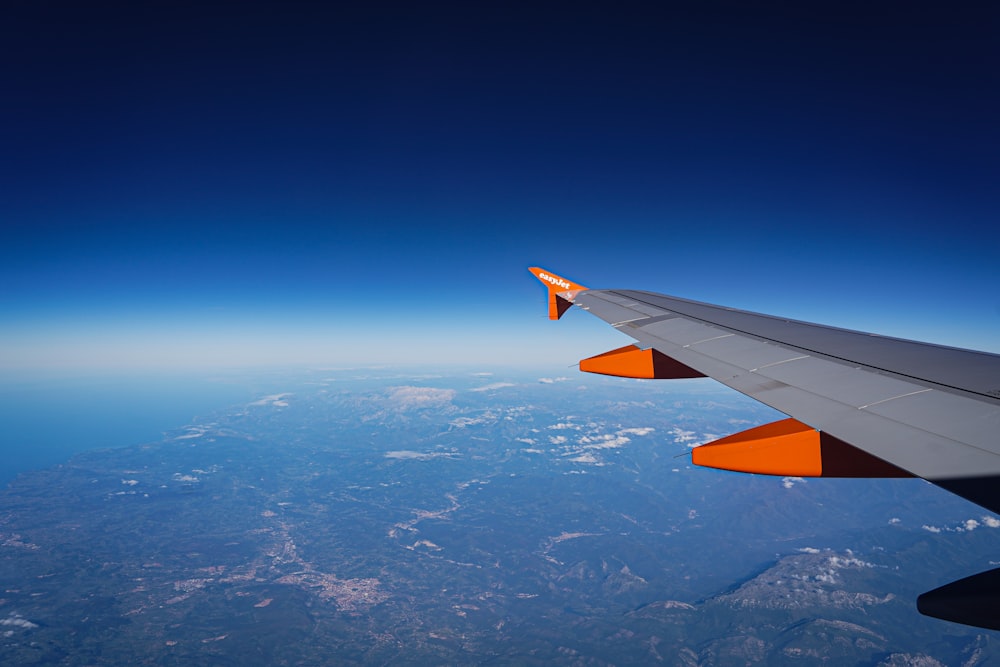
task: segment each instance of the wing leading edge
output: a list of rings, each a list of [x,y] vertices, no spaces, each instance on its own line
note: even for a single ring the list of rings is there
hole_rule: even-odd
[[[738,471],[777,475],[845,477],[921,477],[995,512],[1000,512],[1000,365],[1000,355],[898,339],[781,318],[642,291],[589,289],[537,267],[529,270],[549,288],[550,319],[559,319],[572,304],[594,315],[634,339],[637,343],[580,361],[580,370],[624,377],[667,379],[707,376],[787,414],[791,418],[735,434],[693,449],[692,459],[695,464]],[[1000,629],[1000,617],[979,625]],[[938,616],[926,604],[920,610]]]

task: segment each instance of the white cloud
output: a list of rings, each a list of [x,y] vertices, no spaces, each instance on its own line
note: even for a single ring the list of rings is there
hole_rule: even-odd
[[[599,460],[590,452],[586,452],[577,456],[567,459],[574,462],[592,464],[600,464]]]
[[[287,407],[288,403],[285,398],[293,394],[287,393],[281,393],[272,395],[266,396],[256,401],[250,403],[249,405],[254,406],[272,405],[279,407]]]
[[[507,382],[497,382],[470,389],[472,391],[477,392],[481,392],[490,391],[503,388],[517,386],[513,383]]]
[[[874,568],[874,564],[861,560],[850,555],[851,552],[848,549],[848,557],[843,557],[836,555],[830,555],[826,560],[825,567],[821,567],[819,572],[811,577],[805,577],[793,575],[793,578],[805,580],[811,579],[818,582],[828,584],[836,584],[838,581],[837,570],[847,568]],[[801,552],[813,555],[821,552],[821,550],[815,548],[808,547],[797,550]]]
[[[549,440],[551,444],[558,445],[563,444],[567,442],[567,438],[564,436],[549,436]]]
[[[179,473],[175,473],[173,476],[173,480],[181,482],[189,482],[191,483],[200,481],[199,478],[191,475]]]
[[[459,455],[451,452],[420,452],[409,450],[399,450],[395,451],[390,451],[385,453],[385,458],[407,460],[428,460],[436,458],[455,458]]]
[[[967,532],[972,531],[980,527],[996,528],[1000,528],[1000,520],[991,516],[982,516],[981,521],[974,519],[968,519],[960,523],[954,527],[942,527],[923,525],[923,529],[933,533],[950,532]]]
[[[567,422],[559,423],[548,426],[547,428],[553,430],[563,430],[568,429],[579,430],[581,427],[575,424]]]
[[[5,626],[19,627],[26,629],[33,629],[39,627],[38,625],[22,617],[16,613],[10,613],[8,617],[0,620],[0,625]]]
[[[568,381],[569,378],[565,377],[561,377],[551,378],[544,377],[538,379],[538,382],[544,384],[552,384],[557,382],[561,382]]]
[[[533,438],[516,438],[515,441],[530,445],[534,445],[537,444],[537,440]]]
[[[718,439],[716,435],[709,433],[702,434],[700,437],[693,431],[674,426],[668,431],[668,435],[672,436],[674,443],[683,444],[689,448],[693,448],[711,441]],[[649,429],[650,433],[653,430]]]
[[[634,427],[632,428],[627,428],[616,431],[620,435],[627,435],[644,436],[654,432],[655,429],[651,427]]]
[[[391,387],[388,392],[389,399],[401,409],[410,409],[441,406],[449,403],[455,396],[455,390],[426,387],[406,386]]]
[[[487,419],[481,418],[460,417],[449,422],[449,424],[458,428],[462,428],[477,424],[485,423]]]
[[[620,436],[608,434],[597,436],[583,436],[577,441],[588,449],[605,449],[621,447],[630,442],[630,439],[624,436]]]
[[[845,558],[839,556],[833,555],[829,557],[828,562],[832,568],[858,567],[871,568],[876,567],[872,563],[864,561],[860,559],[852,557]]]
[[[896,517],[894,517],[890,519],[888,523],[892,525],[900,524],[902,520]]]
[[[130,486],[134,486],[138,484],[138,480],[132,479],[122,479],[121,482],[124,485]]]
[[[678,427],[673,427],[669,432],[673,437],[673,443],[693,443],[696,439],[694,431],[690,431],[684,430]]]
[[[782,478],[782,484],[784,488],[789,489],[793,487],[795,483],[805,483],[806,480],[801,477],[795,477],[790,476]]]

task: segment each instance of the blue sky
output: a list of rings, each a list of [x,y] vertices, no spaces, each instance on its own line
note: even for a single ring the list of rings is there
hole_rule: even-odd
[[[525,270],[539,264],[588,286],[637,288],[831,324],[1000,352],[1000,230],[999,11],[986,5],[924,8],[912,3],[744,6],[740,3],[617,4],[604,7],[361,3],[349,10],[332,3],[111,3],[99,9],[59,2],[20,4],[0,31],[10,68],[1,76],[10,100],[0,111],[4,160],[0,165],[0,371],[357,363],[568,363],[626,341],[580,312],[558,325],[547,322],[543,289]]]

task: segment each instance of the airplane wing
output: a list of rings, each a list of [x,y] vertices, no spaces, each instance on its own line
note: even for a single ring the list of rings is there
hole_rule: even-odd
[[[708,376],[782,412],[790,418],[726,437],[692,450],[695,464],[732,470],[785,476],[876,477],[918,476],[997,513],[1000,508],[1000,355],[875,335],[728,308],[644,291],[588,288],[536,267],[529,270],[548,287],[550,319],[558,319],[573,305],[599,317],[637,342],[579,362],[582,371],[627,377],[662,379]],[[953,604],[955,592],[982,594],[984,588],[966,583],[959,589],[946,586],[921,596],[917,607],[925,614],[1000,630],[1000,610],[977,622],[942,615],[941,604]],[[1000,600],[998,569],[989,580]]]

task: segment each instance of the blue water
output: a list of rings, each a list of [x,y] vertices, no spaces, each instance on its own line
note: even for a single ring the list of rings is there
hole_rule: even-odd
[[[19,473],[62,463],[76,453],[92,449],[133,445],[161,440],[165,432],[186,425],[197,417],[209,417],[215,412],[246,403],[269,391],[271,383],[265,378],[244,373],[206,374],[117,374],[59,376],[52,374],[0,378],[0,487],[4,486]]]

